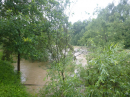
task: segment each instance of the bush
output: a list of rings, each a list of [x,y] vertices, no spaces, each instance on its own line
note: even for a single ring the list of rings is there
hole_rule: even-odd
[[[88,61],[88,66],[85,67],[87,68],[82,67],[79,69],[80,75],[80,79],[82,79],[82,86],[83,84],[86,88],[86,96],[89,97],[123,97],[130,96],[130,75],[130,62],[129,64],[127,53],[124,51],[118,51],[118,49],[117,45],[112,45],[114,44],[107,46],[103,48],[98,49],[98,53],[93,54],[93,56],[89,55],[90,57]]]
[[[73,57],[69,56],[68,55],[65,59],[63,58],[64,59],[60,58],[62,59],[58,62],[59,63],[55,62],[52,64],[50,64],[50,69],[48,70],[48,74],[50,81],[40,90],[39,97],[77,97],[78,95],[82,95],[78,92],[80,92],[80,87],[81,89],[80,84],[81,84],[80,81],[77,76],[74,72],[75,68],[75,62],[73,62]],[[63,78],[64,75],[64,80]],[[62,73],[63,71],[63,75]]]

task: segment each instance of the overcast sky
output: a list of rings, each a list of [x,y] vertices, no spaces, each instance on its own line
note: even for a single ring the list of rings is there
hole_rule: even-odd
[[[98,4],[98,7],[105,8],[108,4],[113,2],[117,5],[119,1],[120,0],[113,0],[115,1],[111,0],[69,0],[74,2],[76,3],[71,3],[71,5],[68,11],[68,14],[70,11],[69,20],[70,21],[73,23],[79,20],[82,20],[80,21],[87,19],[91,16],[92,16],[92,15],[94,11],[94,10],[97,6]],[[85,14],[87,13],[90,13],[90,15]],[[73,15],[71,14],[74,13]]]

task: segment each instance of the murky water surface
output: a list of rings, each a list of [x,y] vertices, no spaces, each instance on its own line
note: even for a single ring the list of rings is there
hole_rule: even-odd
[[[87,63],[86,56],[88,52],[87,51],[86,47],[81,46],[83,47],[79,46],[74,46],[74,53],[75,51],[74,56],[75,54],[77,61],[76,59],[76,64],[82,64],[82,66],[85,66]]]
[[[45,62],[32,62],[22,59],[21,62],[21,69],[22,75],[21,79],[22,83],[26,84],[26,88],[27,87],[29,92],[33,92],[34,93],[36,92],[45,85],[46,82],[50,80],[48,80],[44,81],[43,79],[45,78],[47,73],[46,70],[46,65],[49,63]],[[87,53],[87,51],[85,47],[81,47],[75,46],[74,49],[75,53],[74,51],[74,55],[75,55],[77,60],[76,62],[77,64],[82,63],[82,66],[85,66],[87,63],[87,61],[85,57]],[[17,67],[17,63],[14,63],[15,69],[16,71]]]
[[[46,76],[46,72],[47,74],[46,69],[47,62],[32,62],[22,59],[21,62],[21,69],[22,75],[21,80],[23,84],[25,84],[28,89],[28,91],[35,92],[33,91],[37,92],[40,88],[42,88],[47,81],[43,81],[43,80]],[[15,69],[16,71],[17,67],[17,63],[14,63]]]

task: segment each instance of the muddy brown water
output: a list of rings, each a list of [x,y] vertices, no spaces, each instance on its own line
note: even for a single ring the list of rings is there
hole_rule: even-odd
[[[28,91],[31,92],[35,93],[35,92],[39,91],[39,89],[43,87],[48,80],[44,81],[45,76],[46,78],[47,71],[46,73],[46,68],[47,62],[32,62],[22,59],[21,62],[20,67],[21,65],[21,74],[22,72],[21,81],[24,85],[25,83],[25,87],[26,86]],[[15,70],[17,70],[17,63],[14,63]]]
[[[76,64],[82,64],[82,66],[85,66],[87,63],[86,56],[88,53],[87,48],[83,46],[74,46],[74,52],[75,50],[74,56],[75,54],[77,61],[76,59]]]
[[[28,91],[32,93],[37,93],[40,89],[40,88],[44,87],[45,83],[49,81],[49,80],[48,78],[45,82],[44,79],[46,77],[47,71],[46,72],[47,68],[47,64],[49,63],[45,62],[32,62],[22,59],[21,62],[20,66],[22,75],[21,78],[21,82],[26,86]],[[84,50],[85,52],[86,48],[75,46],[74,48],[75,52],[74,55],[75,55],[77,60],[76,63],[77,64],[78,64],[82,63],[82,67],[83,65],[84,67],[87,62],[86,58],[85,57],[86,54],[84,53],[79,53],[82,52]],[[17,69],[17,62],[13,64],[15,68],[16,71]]]

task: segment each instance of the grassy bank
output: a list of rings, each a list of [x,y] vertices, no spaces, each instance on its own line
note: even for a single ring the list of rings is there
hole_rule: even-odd
[[[10,62],[0,60],[0,97],[32,97],[32,95],[27,92],[25,87],[21,84],[20,80],[17,74],[18,73],[14,71],[14,67],[12,66]],[[0,51],[0,58],[1,60],[2,52],[2,51]]]

